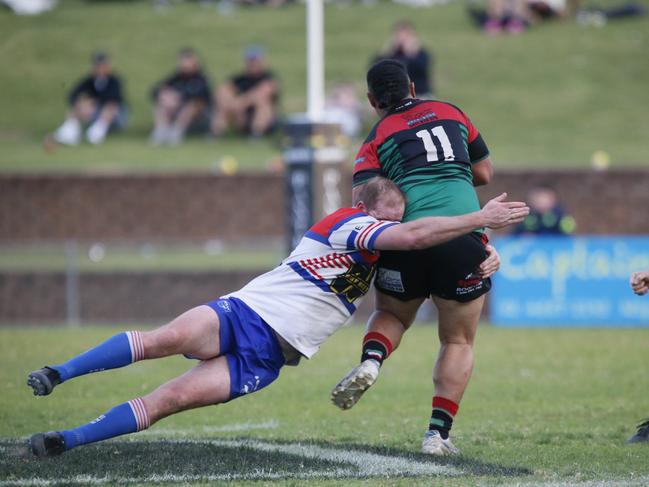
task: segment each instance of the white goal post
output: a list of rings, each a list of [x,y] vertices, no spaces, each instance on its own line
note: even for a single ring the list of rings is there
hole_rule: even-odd
[[[307,20],[306,24],[307,32],[307,110],[308,116],[311,122],[319,122],[322,118],[324,107],[325,90],[324,83],[324,13],[323,0],[306,0]]]

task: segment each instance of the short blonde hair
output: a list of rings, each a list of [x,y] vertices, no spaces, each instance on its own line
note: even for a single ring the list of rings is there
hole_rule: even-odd
[[[386,178],[377,176],[364,183],[356,197],[354,204],[356,204],[361,201],[364,203],[367,209],[371,210],[375,208],[378,201],[387,193],[392,193],[398,196],[402,200],[405,205],[406,201],[406,196],[399,186],[391,180]]]

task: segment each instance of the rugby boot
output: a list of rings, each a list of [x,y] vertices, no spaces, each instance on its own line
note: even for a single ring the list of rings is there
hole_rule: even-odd
[[[59,373],[54,369],[46,366],[44,368],[31,372],[28,377],[27,383],[33,390],[33,395],[42,396],[49,395],[56,385],[60,384],[61,382]]]
[[[59,432],[52,431],[50,432],[33,434],[29,440],[29,447],[32,453],[37,457],[56,456],[62,454],[65,450],[65,441],[63,435]]]
[[[331,395],[331,399],[334,404],[341,409],[345,410],[349,409],[355,405],[367,389],[373,385],[377,379],[379,374],[379,365],[377,361],[369,359],[364,361],[356,367],[340,382],[333,389]]]
[[[436,430],[428,430],[425,435],[422,444],[422,453],[439,456],[452,455],[456,455],[460,453],[459,449],[452,444],[450,438],[444,439],[441,436],[440,432]]]

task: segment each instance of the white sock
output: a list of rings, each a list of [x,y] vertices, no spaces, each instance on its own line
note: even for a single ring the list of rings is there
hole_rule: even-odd
[[[81,137],[81,123],[75,118],[69,118],[55,131],[54,138],[58,143],[69,145],[78,145]]]

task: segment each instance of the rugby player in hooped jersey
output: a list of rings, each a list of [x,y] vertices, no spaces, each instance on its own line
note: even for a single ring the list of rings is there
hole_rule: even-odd
[[[370,288],[380,249],[417,249],[443,242],[483,226],[496,228],[522,221],[530,211],[522,202],[505,202],[505,193],[486,204],[482,210],[457,217],[425,218],[406,224],[399,223],[404,213],[405,198],[400,189],[386,178],[375,178],[363,187],[355,207],[339,209],[312,227],[291,254],[279,266],[255,279],[240,290],[186,312],[164,326],[149,332],[130,331],[116,335],[101,344],[63,363],[40,369],[29,374],[28,383],[35,395],[49,395],[55,386],[81,375],[125,366],[137,361],[181,354],[200,361],[193,369],[163,385],[147,395],[119,405],[87,424],[72,429],[35,434],[29,440],[31,451],[38,456],[53,456],[78,446],[142,430],[161,419],[184,410],[222,403],[261,389],[275,380],[284,365],[296,365],[301,357],[311,358],[323,342],[352,316],[360,299]]]
[[[435,389],[432,402],[432,415],[422,445],[422,452],[438,455],[459,453],[449,438],[449,432],[473,368],[473,344],[485,297],[491,286],[489,278],[474,272],[490,251],[482,229],[476,229],[449,242],[426,249],[407,252],[383,252],[379,261],[376,281],[376,310],[369,320],[367,333],[363,341],[361,361],[332,391],[332,402],[342,409],[350,409],[377,379],[381,364],[399,344],[402,336],[415,319],[417,311],[426,298],[431,297],[438,310],[438,332],[441,346],[433,376]],[[414,222],[423,217],[461,215],[476,211],[480,205],[474,187],[490,182],[493,171],[486,144],[477,129],[460,109],[448,103],[415,99],[414,88],[403,65],[393,60],[383,60],[371,67],[367,74],[368,99],[380,118],[360,149],[354,167],[353,194],[357,196],[372,177],[383,176],[397,183],[408,197],[403,222]]]

